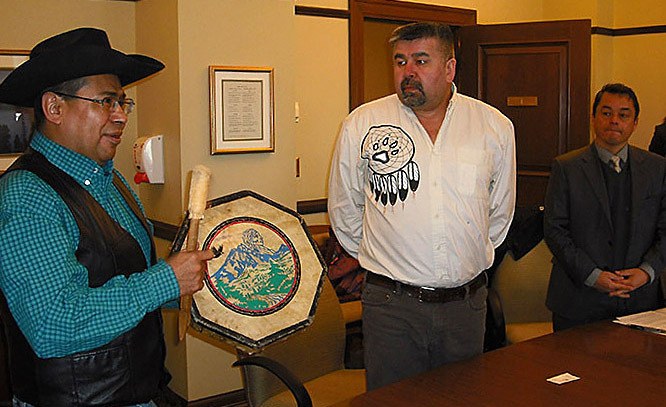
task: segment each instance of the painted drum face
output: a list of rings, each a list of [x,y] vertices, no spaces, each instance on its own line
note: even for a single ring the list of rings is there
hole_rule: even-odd
[[[215,270],[209,270],[205,280],[207,286],[223,306],[245,315],[264,315],[273,313],[285,306],[293,297],[300,281],[300,265],[297,253],[288,237],[274,225],[264,220],[250,217],[240,217],[227,220],[213,229],[204,242],[204,249],[223,246],[223,263]]]

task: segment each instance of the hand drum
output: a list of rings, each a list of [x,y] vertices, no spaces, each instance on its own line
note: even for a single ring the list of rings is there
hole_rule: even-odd
[[[194,328],[220,339],[229,341],[255,349],[263,347],[309,325],[312,321],[325,272],[324,262],[302,219],[296,212],[251,191],[243,191],[210,201],[199,226],[199,242],[202,249],[212,249],[221,254],[208,262],[204,288],[193,296],[192,319]],[[183,223],[173,248],[181,249],[183,243],[187,222]]]

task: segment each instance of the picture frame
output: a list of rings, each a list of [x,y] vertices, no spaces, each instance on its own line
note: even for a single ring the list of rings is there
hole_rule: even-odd
[[[211,155],[239,153],[274,152],[274,107],[273,84],[273,67],[253,67],[209,66]]]
[[[34,122],[34,118],[32,108],[23,108],[11,105],[0,103],[0,173],[4,172],[13,162],[27,147],[31,139]],[[25,50],[0,50],[0,83],[18,66],[29,58],[29,51]]]

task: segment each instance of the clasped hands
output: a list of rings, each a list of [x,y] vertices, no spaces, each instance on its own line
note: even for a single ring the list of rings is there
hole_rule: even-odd
[[[631,297],[629,293],[645,284],[649,281],[649,275],[643,270],[639,268],[632,268],[628,269],[620,270],[614,272],[604,271],[601,272],[595,284],[595,288],[600,291],[606,293],[611,297],[627,298]]]

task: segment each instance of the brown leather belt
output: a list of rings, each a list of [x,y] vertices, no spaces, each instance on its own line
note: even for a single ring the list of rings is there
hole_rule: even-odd
[[[368,271],[366,277],[366,283],[379,286],[390,289],[395,292],[405,292],[409,295],[416,298],[421,302],[428,303],[443,303],[462,300],[468,296],[473,294],[481,287],[486,285],[487,280],[486,273],[483,272],[469,282],[459,287],[447,288],[435,288],[414,286],[397,281],[385,276]]]

